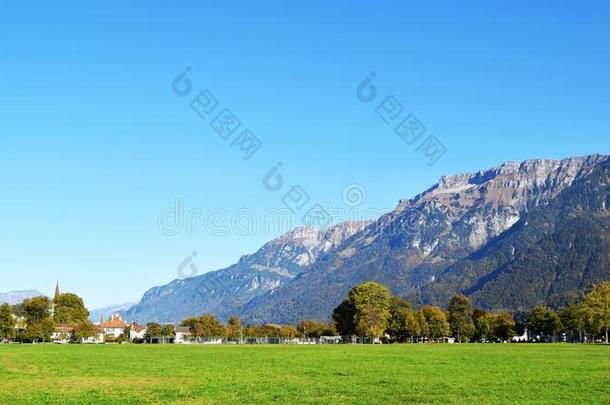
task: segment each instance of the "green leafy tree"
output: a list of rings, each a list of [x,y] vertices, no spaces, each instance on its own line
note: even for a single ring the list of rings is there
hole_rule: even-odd
[[[497,338],[508,341],[515,335],[515,328],[516,324],[511,314],[507,312],[501,312],[496,316],[494,324],[494,333]]]
[[[586,322],[594,333],[605,335],[605,344],[609,343],[610,315],[610,282],[602,282],[594,287],[591,292],[584,297],[582,303],[582,312]]]
[[[95,327],[91,321],[87,319],[80,321],[74,325],[74,338],[79,342],[83,340],[91,337],[95,337],[96,333]]]
[[[0,341],[5,340],[11,340],[15,339],[16,335],[15,326],[15,321],[12,310],[11,306],[8,304],[4,304],[0,306]]]
[[[345,299],[334,309],[332,317],[335,324],[336,329],[341,336],[347,336],[356,335],[356,330],[354,321],[355,315],[355,308],[353,304],[349,299]]]
[[[414,320],[412,308],[411,304],[406,300],[396,297],[392,297],[390,301],[389,316],[386,332],[395,342],[405,342],[414,336],[411,329],[412,325],[409,324],[410,317]]]
[[[50,340],[55,325],[51,316],[51,301],[46,297],[34,297],[23,302],[23,309],[25,316],[26,326],[27,324],[26,339],[27,339],[33,342]]]
[[[419,320],[417,319],[417,315],[414,311],[410,311],[407,317],[406,332],[407,335],[413,343],[413,339],[421,335],[421,326]]]
[[[430,332],[430,328],[425,315],[424,311],[421,307],[415,314],[415,319],[418,327],[419,333],[419,337],[423,338],[429,336]]]
[[[229,320],[226,327],[226,334],[229,339],[233,340],[237,340],[241,339],[242,335],[242,328],[240,318],[236,316],[232,316]]]
[[[443,337],[447,336],[451,333],[451,329],[449,324],[445,312],[441,308],[434,306],[425,306],[421,308],[427,322],[429,331],[428,336],[432,339],[439,339]]]
[[[127,341],[127,342],[131,340],[131,333],[132,329],[131,325],[126,325],[123,330],[122,334],[123,338],[123,341]]]
[[[353,288],[348,295],[348,300],[353,303],[355,311],[354,318],[354,322],[357,335],[361,337],[374,338],[378,338],[382,337],[386,328],[390,313],[389,311],[391,294],[389,290],[384,286],[378,283],[372,282],[365,282]]]
[[[200,322],[200,319],[196,317],[189,317],[182,321],[180,325],[184,327],[189,327],[191,332],[191,333],[195,334],[195,330],[197,326]]]
[[[171,340],[174,336],[175,338],[175,330],[174,325],[169,324],[167,325],[162,326],[161,331],[161,335],[163,342],[164,343],[165,343],[169,340]]]
[[[585,317],[581,307],[577,303],[571,302],[566,305],[560,312],[559,314],[562,324],[571,340],[573,340],[576,335],[578,335],[578,341],[581,342],[583,341],[583,332],[585,328]]]
[[[475,327],[473,320],[473,308],[471,302],[466,296],[459,294],[452,297],[448,305],[449,323],[454,337],[460,342],[469,340],[474,335]]]
[[[483,315],[478,317],[476,321],[476,338],[482,341],[492,340],[496,338],[495,331],[495,326],[497,315],[493,313],[486,313]]]
[[[527,326],[534,332],[540,334],[548,339],[550,339],[552,335],[559,333],[563,328],[559,317],[556,312],[553,311],[542,305],[538,305],[533,307],[527,318]]]
[[[155,322],[151,322],[146,325],[146,331],[144,336],[144,340],[148,343],[152,343],[154,338],[158,338],[162,337],[163,333],[162,326],[159,324]]]
[[[71,293],[65,293],[58,296],[53,302],[54,308],[54,313],[53,317],[56,324],[61,324],[74,325],[89,318],[89,311],[87,310],[81,297]]]

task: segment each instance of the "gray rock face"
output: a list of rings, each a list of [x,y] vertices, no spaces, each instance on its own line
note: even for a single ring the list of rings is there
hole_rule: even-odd
[[[350,288],[359,283],[371,280],[386,284],[397,295],[414,296],[436,281],[448,268],[462,269],[455,265],[478,252],[519,223],[530,211],[545,207],[565,190],[582,179],[586,179],[607,156],[592,155],[561,160],[529,160],[521,163],[508,162],[493,168],[475,173],[444,176],[431,188],[413,198],[400,201],[397,207],[374,222],[341,224],[322,231],[311,228],[298,228],[265,245],[256,253],[243,257],[238,263],[225,269],[186,280],[176,280],[166,286],[153,288],[145,294],[140,304],[131,308],[126,315],[129,320],[146,321],[176,322],[186,317],[209,312],[224,320],[235,314],[250,322],[294,323],[304,319],[326,320]]]
[[[285,286],[249,302],[241,312],[243,318],[254,321],[293,322],[307,318],[326,319],[351,287],[361,282],[373,280],[387,284],[396,294],[411,295],[422,287],[434,281],[444,269],[475,252],[491,240],[509,229],[530,209],[546,204],[575,181],[589,174],[605,156],[595,155],[561,160],[529,160],[522,163],[510,162],[478,173],[445,176],[433,187],[412,199],[400,201],[397,208],[335,248],[332,253],[316,263]]]
[[[295,229],[266,244],[254,254],[244,256],[235,264],[225,269],[182,280],[175,280],[164,286],[152,288],[144,295],[140,303],[126,311],[125,316],[129,321],[146,322],[150,321],[165,322],[178,322],[187,317],[211,313],[224,321],[238,312],[240,307],[254,298],[277,289],[298,275],[308,266],[313,264],[331,249],[368,225],[368,222],[347,222],[322,230],[309,227]]]

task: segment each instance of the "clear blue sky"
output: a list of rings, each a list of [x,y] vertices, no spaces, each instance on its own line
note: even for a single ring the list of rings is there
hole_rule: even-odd
[[[441,175],[480,170],[511,159],[556,158],[593,153],[609,153],[610,59],[610,10],[607,2],[455,2],[400,2],[308,1],[295,6],[294,2],[197,2],[154,5],[147,2],[49,3],[3,5],[0,14],[0,152],[2,197],[0,201],[0,291],[35,288],[50,294],[57,278],[63,289],[83,295],[89,307],[137,300],[147,288],[174,280],[178,264],[196,249],[199,273],[220,268],[235,262],[241,254],[254,251],[272,236],[256,230],[248,234],[212,235],[197,227],[195,234],[163,235],[158,226],[159,213],[181,196],[186,210],[222,208],[229,213],[244,207],[258,214],[269,208],[282,208],[281,194],[264,190],[260,179],[279,160],[287,186],[300,183],[314,201],[343,207],[342,192],[346,184],[358,183],[367,190],[367,200],[358,209],[392,209],[400,198],[412,196],[432,185]],[[177,98],[169,88],[173,78],[188,65],[194,93],[209,87],[224,107],[229,107],[264,143],[260,151],[247,161],[189,108],[190,97]],[[354,89],[369,72],[376,72],[375,84],[382,95],[393,95],[447,146],[447,153],[432,167],[375,114],[374,105],[357,100]]]

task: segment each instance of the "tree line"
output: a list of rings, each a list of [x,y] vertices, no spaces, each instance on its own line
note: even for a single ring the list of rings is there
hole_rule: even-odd
[[[334,323],[319,322],[311,320],[305,320],[295,325],[281,325],[271,324],[255,325],[249,324],[243,325],[239,317],[233,315],[225,325],[212,314],[205,314],[200,317],[189,317],[181,322],[179,326],[188,328],[191,337],[196,340],[209,340],[219,339],[230,342],[241,342],[245,340],[261,338],[277,338],[288,340],[297,338],[304,339],[315,339],[325,336],[335,336],[337,332]],[[154,341],[161,342],[171,341],[176,336],[176,331],[173,325],[162,325],[158,323],[152,322],[147,325],[144,341],[149,343]]]
[[[20,304],[14,305],[4,304],[0,306],[0,341],[4,340],[35,343],[50,341],[56,325],[71,325],[74,329],[74,337],[80,340],[95,336],[95,327],[89,319],[89,313],[81,297],[70,293],[66,293],[59,296],[53,301],[46,297],[36,297],[27,299]]]
[[[238,317],[233,315],[225,326],[212,314],[187,318],[179,324],[187,328],[194,339],[222,339],[226,341],[241,341],[252,338],[315,339],[325,336],[355,336],[365,341],[411,342],[438,341],[451,337],[460,342],[477,341],[481,342],[507,341],[527,328],[531,340],[544,341],[557,341],[557,336],[565,334],[567,340],[581,342],[602,339],[607,343],[610,326],[610,282],[603,282],[597,285],[579,302],[570,303],[557,312],[542,305],[534,306],[522,320],[516,321],[509,312],[491,312],[475,308],[466,296],[459,294],[452,297],[445,309],[436,306],[426,305],[416,308],[404,298],[393,296],[388,288],[376,282],[365,282],[351,289],[345,298],[333,311],[331,323],[303,320],[296,325],[243,325]],[[49,341],[56,325],[70,325],[74,327],[74,337],[79,341],[95,335],[95,327],[88,318],[89,314],[81,298],[74,294],[67,293],[58,296],[53,303],[46,297],[35,297],[13,306],[6,304],[0,305],[0,341],[39,342]],[[148,322],[143,342],[159,341],[166,342],[172,341],[176,334],[175,326]],[[128,326],[117,342],[127,341],[130,335]]]
[[[392,295],[387,287],[375,282],[366,282],[351,289],[346,297],[333,312],[333,319],[339,333],[344,336],[351,335],[369,339],[386,339],[392,342],[437,341],[449,336],[460,342],[477,341],[509,341],[516,333],[528,329],[530,340],[553,341],[560,334],[564,334],[572,341],[584,341],[601,338],[608,344],[608,334],[610,327],[610,282],[603,282],[597,285],[578,303],[568,304],[557,313],[543,305],[538,305],[532,308],[523,321],[517,322],[509,312],[489,312],[475,308],[466,296],[459,294],[452,297],[445,310],[437,306],[425,305],[416,310],[408,300]]]

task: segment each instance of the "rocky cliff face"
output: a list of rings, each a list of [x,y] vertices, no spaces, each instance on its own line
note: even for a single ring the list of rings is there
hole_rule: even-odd
[[[244,307],[241,316],[253,321],[264,321],[290,322],[306,318],[326,319],[334,307],[352,286],[368,280],[375,280],[387,284],[396,294],[411,295],[435,280],[443,270],[472,254],[516,224],[529,210],[547,204],[576,181],[589,175],[606,156],[595,155],[561,160],[531,160],[520,163],[509,162],[488,170],[475,173],[444,177],[430,189],[412,199],[401,201],[394,211],[386,215],[337,247],[332,254],[325,257],[282,288],[253,300]]]
[[[448,296],[455,292],[467,293],[481,306],[520,310],[523,305],[540,302],[560,302],[567,293],[576,294],[601,277],[610,278],[610,271],[604,263],[610,263],[607,222],[609,201],[605,200],[608,186],[608,156],[593,155],[562,160],[530,160],[520,163],[512,161],[481,172],[442,177],[437,184],[413,198],[400,201],[397,207],[374,222],[341,224],[322,231],[311,228],[296,229],[262,247],[258,252],[244,257],[232,267],[186,280],[180,280],[147,291],[141,303],[128,310],[127,317],[142,322],[152,320],[171,322],[208,312],[224,320],[236,313],[249,322],[293,323],[307,318],[326,320],[351,287],[362,282],[372,280],[386,284],[396,294],[407,296],[421,303],[429,302],[444,305]],[[571,239],[569,246],[564,243],[572,233],[591,234],[584,245],[581,238]],[[534,232],[525,232],[528,222],[537,224]],[[534,277],[539,268],[543,268],[544,277]],[[599,212],[590,207],[600,205]],[[579,250],[571,254],[574,245]],[[574,221],[562,222],[565,217]]]
[[[235,264],[225,269],[182,280],[175,280],[167,285],[150,289],[143,297],[140,303],[130,308],[125,314],[126,319],[142,322],[153,321],[164,322],[177,322],[187,317],[211,313],[225,321],[237,312],[240,307],[254,298],[279,288],[336,246],[367,226],[368,222],[345,222],[323,230],[310,227],[298,228],[266,244],[254,254],[244,256]]]

